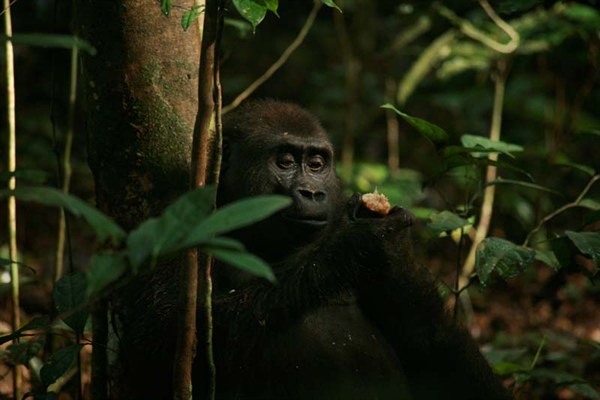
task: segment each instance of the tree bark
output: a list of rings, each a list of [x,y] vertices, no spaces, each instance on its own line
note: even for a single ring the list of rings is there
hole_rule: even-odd
[[[80,0],[77,4],[77,16],[82,36],[98,49],[96,57],[86,56],[83,60],[83,81],[88,137],[89,164],[95,179],[97,204],[100,209],[111,216],[125,229],[130,230],[149,217],[159,214],[166,205],[189,188],[192,134],[198,105],[199,34],[194,28],[184,32],[180,25],[181,13],[193,5],[194,0],[181,0],[168,18],[161,13],[160,3],[154,0],[126,0],[118,1]],[[132,361],[123,355],[134,348],[139,356],[153,357],[154,346],[171,350],[171,337],[165,335],[174,329],[169,311],[156,309],[154,301],[163,297],[165,291],[170,294],[169,301],[177,307],[177,282],[166,284],[154,274],[136,279],[111,295],[106,307],[96,306],[94,333],[96,339],[108,338],[94,347],[94,367],[103,369],[95,372],[95,377],[108,376],[108,382],[94,381],[94,399],[139,398],[139,393],[150,391],[153,384],[167,387],[171,376],[169,366],[164,371],[151,369],[162,364],[157,357],[144,363],[142,358]],[[142,377],[137,381],[121,373],[128,369]],[[177,271],[169,270],[169,276],[178,277]],[[144,328],[143,323],[156,325]],[[157,266],[159,271],[169,266]],[[178,261],[170,265],[181,266]],[[154,398],[162,398],[158,392]],[[105,354],[107,344],[110,350]]]

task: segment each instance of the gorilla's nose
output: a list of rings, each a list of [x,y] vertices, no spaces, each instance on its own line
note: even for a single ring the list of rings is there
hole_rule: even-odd
[[[326,197],[326,196],[325,192],[321,191],[317,191],[308,189],[299,189],[298,191],[302,200],[308,200],[317,202],[321,202],[325,201]]]

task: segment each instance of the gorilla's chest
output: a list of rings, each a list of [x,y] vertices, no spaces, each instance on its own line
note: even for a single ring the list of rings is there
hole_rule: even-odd
[[[243,376],[237,376],[244,382],[240,385],[236,385],[241,391],[239,398],[250,398],[273,399],[408,399],[404,373],[393,351],[379,332],[363,315],[358,306],[353,302],[325,305],[305,315],[286,331],[280,331],[268,338],[261,348],[261,352],[245,362],[238,371]]]

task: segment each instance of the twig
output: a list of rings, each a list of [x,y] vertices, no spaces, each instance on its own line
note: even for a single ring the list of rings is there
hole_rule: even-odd
[[[316,18],[318,12],[322,5],[321,1],[315,1],[311,12],[297,36],[285,50],[276,62],[268,68],[266,72],[252,83],[227,106],[223,107],[222,112],[223,115],[231,111],[236,108],[275,73],[279,69],[283,66],[294,51],[301,45],[312,26]]]
[[[573,201],[564,205],[553,212],[542,218],[536,227],[529,232],[522,246],[527,246],[532,237],[541,229],[543,225],[558,215],[567,210],[571,208],[578,207],[585,196],[591,188],[596,181],[600,180],[600,175],[594,175],[590,180],[585,187],[581,192],[577,198]]]
[[[479,3],[493,22],[509,36],[510,40],[507,44],[501,43],[493,39],[487,34],[478,29],[469,21],[460,17],[448,8],[439,4],[436,7],[439,14],[446,18],[451,22],[456,25],[463,34],[472,39],[481,43],[491,49],[499,53],[505,54],[509,54],[513,52],[518,48],[520,41],[520,36],[512,27],[498,16],[487,2],[486,0],[480,0]]]
[[[9,9],[12,5],[16,3],[17,0],[12,0],[7,7],[6,2],[4,3],[4,7],[1,12],[0,10],[0,15],[2,15],[9,11]]]
[[[14,58],[13,45],[11,41],[6,41],[5,46],[6,68],[7,119],[8,147],[8,172],[11,174],[8,183],[8,189],[13,190],[16,188],[16,132],[15,99]],[[9,196],[7,208],[8,218],[9,250],[11,285],[12,313],[12,328],[15,332],[20,327],[19,277],[19,267],[16,262],[18,258],[16,200],[15,196]],[[13,382],[14,398],[18,400],[21,396],[21,386],[22,378],[20,366],[15,365],[13,369]],[[8,37],[12,36],[11,4],[8,0],[4,0],[4,15],[5,29],[4,33]],[[18,344],[18,337],[13,341]]]
[[[474,238],[468,255],[463,266],[461,278],[461,286],[466,281],[469,275],[473,272],[477,248],[480,242],[484,240],[488,233],[492,216],[495,193],[495,185],[490,185],[485,188],[481,210]],[[502,114],[504,102],[504,97],[507,74],[506,60],[498,60],[497,73],[495,81],[495,89],[492,121],[490,131],[490,139],[493,141],[499,141],[501,132]],[[496,179],[497,173],[497,166],[487,165],[486,182],[490,182]],[[492,153],[488,156],[491,161],[497,161],[498,153]]]

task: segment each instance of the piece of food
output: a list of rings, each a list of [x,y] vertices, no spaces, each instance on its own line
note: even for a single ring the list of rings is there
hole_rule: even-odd
[[[376,189],[373,193],[367,193],[362,195],[362,202],[366,208],[381,215],[387,215],[391,208],[391,206],[386,196],[380,193],[379,194]]]

